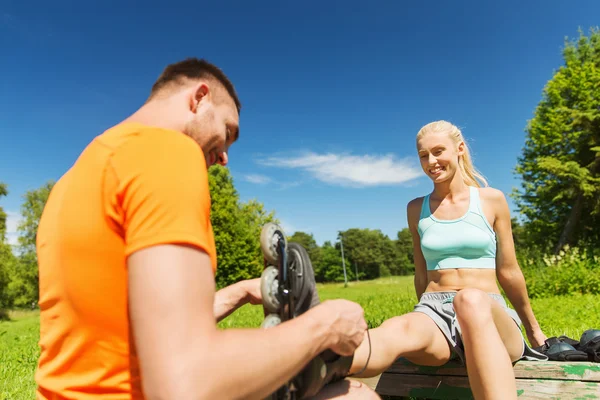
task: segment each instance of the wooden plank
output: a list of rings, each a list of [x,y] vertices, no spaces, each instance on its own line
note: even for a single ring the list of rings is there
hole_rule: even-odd
[[[519,361],[514,365],[515,378],[522,378],[562,380],[576,380],[594,382],[600,382],[600,364],[589,362],[566,362],[544,361]],[[415,375],[414,374],[437,376],[439,375],[454,376],[467,376],[465,367],[455,361],[451,361],[444,365],[439,367],[435,367],[419,366],[411,363],[405,359],[399,359],[385,372],[387,373]]]
[[[422,375],[407,375],[391,374],[383,373],[376,388],[376,392],[381,395],[404,396],[433,399],[473,399],[472,393],[470,389],[468,379],[464,377],[448,376],[438,376],[434,377]]]
[[[600,364],[588,362],[523,362],[517,364],[514,368],[516,378],[542,379],[547,380],[574,380],[586,382],[600,382]]]
[[[474,399],[469,385],[468,378],[459,376],[438,376],[389,374],[385,373],[381,377],[377,385],[376,391],[381,395],[402,396],[443,400],[458,399]],[[570,380],[554,380],[516,379],[518,399],[529,400],[563,400],[568,399],[573,400],[577,399],[586,400],[600,399],[600,382],[585,382]]]

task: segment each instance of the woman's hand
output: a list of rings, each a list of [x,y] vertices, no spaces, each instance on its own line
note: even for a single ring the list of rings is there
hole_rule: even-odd
[[[542,346],[547,338],[540,328],[537,328],[531,332],[527,332],[527,336],[530,343],[533,348]]]

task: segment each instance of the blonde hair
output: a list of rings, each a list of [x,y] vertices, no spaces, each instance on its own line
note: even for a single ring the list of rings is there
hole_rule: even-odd
[[[456,145],[463,141],[464,145],[464,153],[460,156],[458,161],[459,167],[464,183],[470,186],[481,187],[487,187],[488,183],[481,173],[474,167],[471,157],[469,148],[459,128],[449,122],[442,120],[438,121],[432,122],[422,127],[417,134],[416,139],[417,141],[425,135],[429,133],[447,133]]]

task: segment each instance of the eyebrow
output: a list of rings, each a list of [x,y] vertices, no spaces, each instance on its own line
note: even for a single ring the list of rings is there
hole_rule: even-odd
[[[426,150],[422,149],[423,150],[418,150],[418,154],[421,155],[429,153],[431,151],[432,152],[438,150],[444,149],[446,147],[443,145],[435,145],[430,151]]]
[[[227,122],[226,123],[227,129],[230,135],[231,144],[237,141],[239,137],[239,125],[232,122],[233,121],[229,121]]]
[[[440,149],[445,148],[445,145],[439,144],[440,145],[435,145],[435,146],[431,148],[431,152],[432,151]],[[419,152],[428,152],[428,150],[427,150],[421,149],[423,150],[419,150]]]

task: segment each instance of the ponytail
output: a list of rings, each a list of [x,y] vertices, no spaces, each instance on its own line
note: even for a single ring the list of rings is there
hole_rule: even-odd
[[[475,168],[472,162],[469,149],[465,141],[464,144],[464,152],[462,156],[459,156],[459,167],[464,181],[468,186],[483,187],[487,187],[488,183],[481,173]]]

